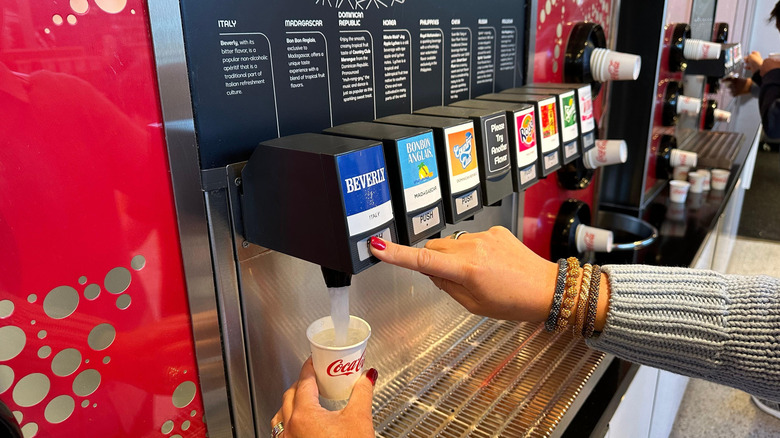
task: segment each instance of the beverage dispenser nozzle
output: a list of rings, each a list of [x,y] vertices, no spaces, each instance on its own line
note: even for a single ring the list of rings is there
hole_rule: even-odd
[[[328,288],[336,288],[347,287],[351,286],[352,274],[344,272],[321,266],[321,269],[325,283]]]

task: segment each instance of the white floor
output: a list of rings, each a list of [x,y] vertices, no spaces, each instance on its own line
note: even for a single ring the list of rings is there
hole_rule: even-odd
[[[674,425],[670,438],[704,437],[709,438],[739,438],[746,437],[759,438],[780,437],[780,420],[759,410],[751,401],[749,395],[738,390],[696,379],[692,379],[689,383]],[[780,242],[738,238],[736,242],[727,273],[748,275],[763,274],[780,277]]]

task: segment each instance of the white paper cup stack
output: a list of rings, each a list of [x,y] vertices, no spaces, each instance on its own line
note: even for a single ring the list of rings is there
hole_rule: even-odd
[[[721,48],[721,44],[697,39],[687,39],[684,45],[683,54],[686,59],[693,60],[709,60],[718,59],[720,56]]]
[[[365,351],[368,339],[371,335],[371,329],[368,323],[362,319],[351,315],[348,327],[351,330],[357,330],[360,339],[345,346],[336,347],[317,339],[317,335],[323,331],[332,330],[334,327],[332,318],[328,316],[319,319],[310,324],[306,333],[310,342],[313,364],[318,388],[321,397],[331,400],[345,400],[349,398],[353,387],[360,376],[365,360]]]
[[[682,114],[697,115],[701,112],[702,100],[700,99],[687,96],[679,96],[677,103],[677,110],[678,114]]]
[[[576,247],[579,252],[591,251],[602,252],[611,252],[613,248],[613,243],[614,239],[612,231],[580,224],[575,231]]]
[[[601,167],[609,165],[625,163],[628,157],[627,143],[623,140],[596,140],[595,147],[584,154],[583,161],[585,167],[592,170]]]
[[[610,80],[637,80],[641,69],[641,56],[613,51],[608,49],[598,48],[593,50],[590,60],[591,74],[594,79],[599,82],[604,82]]]
[[[684,151],[679,149],[672,149],[670,156],[670,165],[673,167],[684,166],[691,167],[695,167],[697,163],[697,153],[688,151]]]
[[[670,198],[671,202],[676,203],[684,203],[687,197],[688,192],[690,187],[690,183],[686,181],[673,180],[669,182],[670,186]]]

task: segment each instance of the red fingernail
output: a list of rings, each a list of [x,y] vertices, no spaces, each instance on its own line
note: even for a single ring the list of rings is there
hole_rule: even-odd
[[[367,371],[366,376],[371,382],[373,387],[373,384],[374,386],[378,377],[378,371],[374,368],[372,368]]]
[[[377,237],[376,236],[372,236],[370,242],[371,246],[376,249],[379,250],[385,250],[386,248],[386,243]]]

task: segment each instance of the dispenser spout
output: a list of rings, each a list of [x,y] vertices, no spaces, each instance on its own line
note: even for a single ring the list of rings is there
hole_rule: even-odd
[[[339,271],[322,266],[321,268],[326,285],[329,288],[334,288],[347,287],[351,285],[352,274]]]

